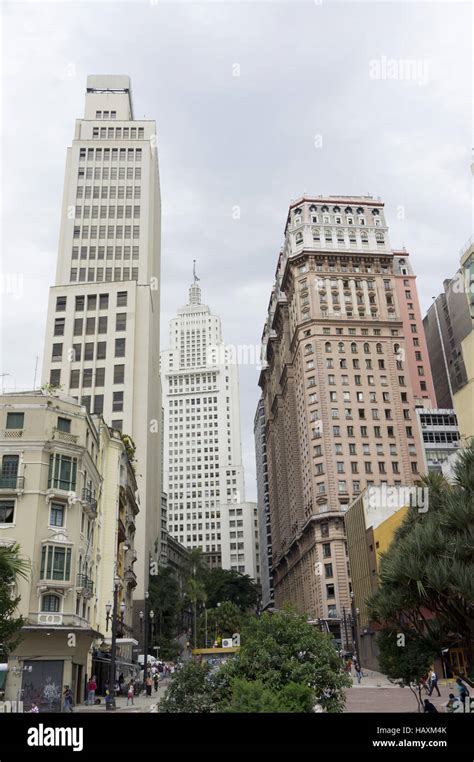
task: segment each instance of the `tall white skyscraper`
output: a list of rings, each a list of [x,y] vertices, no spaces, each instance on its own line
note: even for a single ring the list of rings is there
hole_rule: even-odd
[[[155,121],[134,119],[130,78],[126,76],[100,75],[88,77],[84,118],[76,121],[74,138],[67,152],[56,278],[50,293],[43,365],[43,383],[60,384],[66,393],[79,400],[92,412],[101,413],[108,424],[130,436],[136,446],[135,463],[140,502],[135,542],[138,558],[134,567],[138,581],[135,596],[138,611],[148,584],[149,561],[160,557],[161,445],[161,391],[159,373],[160,262],[161,209]]]
[[[231,362],[230,349],[224,345],[219,317],[212,314],[208,306],[201,303],[201,291],[196,276],[189,290],[189,303],[178,310],[177,316],[170,321],[169,349],[161,352],[161,366],[164,412],[164,476],[165,490],[168,494],[168,532],[188,548],[201,547],[208,556],[209,565],[221,565],[221,505],[245,501],[241,448],[238,373],[237,363]]]

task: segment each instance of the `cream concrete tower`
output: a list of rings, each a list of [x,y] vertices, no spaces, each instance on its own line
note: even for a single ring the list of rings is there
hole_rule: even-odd
[[[88,77],[84,118],[77,120],[72,145],[67,149],[66,168],[56,278],[50,294],[43,366],[43,383],[60,384],[66,393],[82,401],[92,413],[101,413],[109,425],[131,436],[136,445],[136,471],[140,502],[135,546],[138,552],[136,602],[139,609],[148,583],[149,560],[158,558],[160,551],[160,507],[161,393],[159,377],[160,249],[161,229],[161,209],[155,121],[134,119],[130,78],[126,76],[100,75]]]
[[[221,505],[245,501],[241,450],[238,375],[238,369],[230,356],[230,349],[223,342],[220,318],[212,314],[208,306],[201,303],[201,290],[198,284],[198,278],[194,275],[194,281],[189,290],[189,301],[170,322],[169,349],[161,352],[161,364],[164,412],[164,476],[165,490],[168,494],[168,532],[187,547],[202,547],[211,565],[221,565]]]

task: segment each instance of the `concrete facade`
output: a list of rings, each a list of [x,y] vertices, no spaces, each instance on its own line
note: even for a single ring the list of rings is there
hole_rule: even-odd
[[[63,395],[33,392],[0,397],[0,450],[2,465],[0,481],[0,544],[19,543],[21,554],[31,561],[31,573],[27,581],[19,577],[15,594],[22,597],[17,611],[26,619],[19,644],[9,658],[6,697],[13,700],[23,696],[26,708],[33,699],[45,711],[60,710],[63,686],[70,685],[77,703],[83,700],[86,679],[92,674],[94,653],[99,647],[106,651],[111,646],[107,633],[106,604],[112,600],[114,580],[119,586],[119,601],[125,604],[123,627],[119,627],[118,660],[132,660],[131,628],[133,590],[136,584],[133,574],[135,518],[138,512],[135,477],[125,446],[117,432],[109,429],[101,418],[90,416],[84,406]]]
[[[258,514],[257,504],[253,502],[239,502],[241,503],[222,504],[220,508],[221,536],[221,562],[222,568],[239,572],[250,576],[259,585],[261,575],[259,537]]]
[[[150,560],[156,560],[160,552],[160,502],[161,396],[159,380],[159,339],[161,210],[155,121],[134,119],[130,79],[124,76],[99,75],[88,77],[84,119],[77,119],[73,141],[67,152],[56,278],[50,294],[43,366],[43,383],[57,386],[86,405],[89,411],[103,416],[107,424],[131,437],[136,445],[137,479],[142,508],[137,518],[137,611],[142,604],[148,581]]]
[[[258,403],[254,421],[254,429],[256,464],[259,527],[260,545],[260,555],[261,603],[261,609],[265,610],[274,606],[274,597],[272,563],[272,556],[271,521],[269,500],[268,469],[265,435],[265,417],[264,402],[262,397]]]
[[[202,547],[212,567],[221,565],[221,504],[242,502],[245,498],[241,449],[238,370],[236,363],[231,362],[223,340],[220,319],[212,314],[208,306],[201,303],[201,291],[196,280],[189,290],[189,301],[170,322],[169,349],[162,352],[161,361],[164,413],[164,486],[168,496],[168,532],[187,548]]]
[[[350,610],[350,584],[344,518],[350,500],[367,486],[382,484],[412,484],[423,467],[423,451],[416,420],[415,401],[406,360],[408,354],[406,337],[397,294],[394,256],[389,243],[383,202],[369,197],[304,197],[291,204],[285,229],[285,241],[280,254],[263,337],[266,366],[260,377],[265,409],[275,595],[276,606],[291,602],[314,619],[322,619],[340,643],[345,637],[341,624],[344,610]]]

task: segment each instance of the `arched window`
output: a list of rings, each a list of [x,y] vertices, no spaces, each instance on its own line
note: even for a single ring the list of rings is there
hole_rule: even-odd
[[[376,352],[379,354],[383,353],[382,345],[381,343],[377,343],[376,346]]]
[[[370,353],[370,347],[368,343],[364,343],[363,347],[364,349],[364,353]]]
[[[42,612],[51,612],[55,613],[60,611],[60,598],[56,595],[49,594],[47,595],[43,595],[41,602],[41,608]]]
[[[327,352],[331,352],[332,350],[331,342],[326,342],[325,345],[325,351]]]
[[[352,342],[351,345],[351,352],[353,353],[357,353],[357,344],[354,342]]]
[[[342,353],[345,352],[345,347],[343,342],[339,342],[338,345],[338,352]]]

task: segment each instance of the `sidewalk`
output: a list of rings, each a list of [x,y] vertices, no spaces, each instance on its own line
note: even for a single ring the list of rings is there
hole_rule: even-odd
[[[153,713],[157,711],[158,704],[165,694],[170,680],[161,681],[157,693],[153,690],[151,698],[140,694],[135,696],[133,705],[129,704],[127,707],[127,696],[116,696],[116,711],[132,713]],[[101,704],[89,706],[84,704],[74,706],[74,712],[79,713],[105,713],[110,711],[106,709],[105,700],[101,696]]]
[[[346,699],[345,712],[364,713],[379,712],[383,713],[396,712],[417,713],[417,702],[411,690],[407,687],[402,687],[389,681],[385,675],[372,670],[363,670],[363,676],[359,685],[357,679],[351,675],[353,682],[352,686],[346,690]],[[421,694],[422,700],[428,697],[440,713],[445,713],[445,705],[451,692],[457,693],[453,689],[453,681],[442,680],[438,683],[441,696],[437,697],[436,690],[430,698],[423,690]]]

